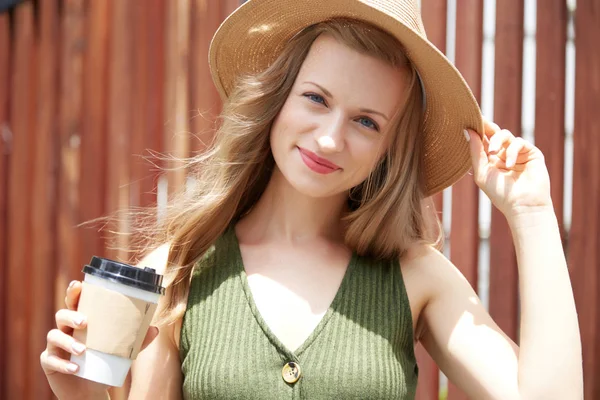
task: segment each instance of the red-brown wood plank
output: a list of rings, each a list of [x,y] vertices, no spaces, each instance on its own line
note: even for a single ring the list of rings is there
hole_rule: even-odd
[[[479,202],[479,190],[471,175],[467,175],[453,186],[452,193],[452,211],[451,244],[450,250],[452,262],[461,270],[473,288],[477,291],[478,287],[478,270],[479,226],[478,216]],[[457,0],[457,5],[455,65],[462,73],[479,103],[481,97],[483,34],[483,0]],[[469,399],[466,395],[449,381],[448,396],[450,400]]]
[[[494,112],[494,120],[503,128],[508,129],[516,136],[521,136],[522,74],[524,24],[524,0],[504,0],[496,3],[496,38]],[[490,276],[489,309],[491,315],[503,331],[514,340],[518,342],[518,274],[515,251],[509,227],[502,213],[493,206],[492,213],[490,244]]]
[[[193,135],[191,145],[192,151],[202,152],[212,140],[214,136],[214,122],[221,109],[221,102],[217,91],[212,81],[208,64],[208,52],[211,39],[221,21],[219,3],[206,0],[192,1],[192,18],[194,22],[191,26],[191,54],[190,61],[191,65],[190,84],[190,104],[193,111],[190,127]]]
[[[447,19],[447,4],[445,1],[431,0],[422,0],[421,4],[423,21],[427,34],[428,38],[441,52],[446,53],[446,41]],[[439,192],[433,196],[433,201],[437,215],[441,222],[443,211],[443,192]]]
[[[600,107],[600,53],[598,49],[598,38],[600,38],[600,0],[578,0],[575,18],[576,69],[575,74],[575,107],[572,224],[569,239],[568,261],[573,283],[582,339],[585,392],[585,399],[600,398],[600,321],[600,275],[598,269],[600,262],[600,168],[600,122],[598,114]]]
[[[446,52],[447,11],[447,4],[445,1],[433,0],[422,0],[421,5],[423,22],[427,33],[428,38],[438,49],[444,53]],[[415,349],[417,360],[419,367],[419,379],[416,397],[419,400],[437,400],[439,397],[439,369],[435,363],[420,343]],[[440,193],[433,196],[433,202],[437,211],[438,215],[441,221],[443,206],[443,194]]]
[[[244,1],[242,0],[223,0],[220,2],[222,6],[222,20],[223,20],[239,7]]]
[[[131,30],[134,23],[133,14],[133,2],[116,2],[111,4],[112,8],[110,36],[109,67],[108,130],[107,156],[105,160],[107,172],[106,195],[107,212],[111,213],[129,206],[130,176],[132,117],[133,86],[132,82],[135,72],[133,65],[133,57],[134,45]],[[119,235],[111,239],[116,239],[115,245],[121,249],[127,247],[127,236]],[[126,259],[127,255],[124,250],[108,251],[114,259]],[[127,232],[127,223],[123,219],[119,226],[115,227],[119,232]]]
[[[152,151],[160,151],[163,121],[164,65],[164,27],[165,21],[163,0],[153,0],[142,3],[132,3],[128,14],[130,18],[130,29],[134,46],[132,50],[131,61],[132,65],[131,122],[129,161],[129,207],[148,206],[156,202],[156,194],[157,172],[150,162],[157,163],[157,160],[146,161]],[[125,384],[122,388],[111,390],[111,398],[127,399],[131,386],[131,375],[128,374]],[[130,252],[126,261],[133,262],[137,255]]]
[[[445,1],[433,0],[421,0],[421,6],[422,18],[429,41],[435,45],[441,52],[446,53],[447,29],[447,4]]]
[[[39,354],[46,348],[46,334],[54,325],[54,279],[56,272],[56,257],[57,251],[55,214],[57,191],[57,147],[55,147],[58,120],[57,115],[58,40],[59,31],[58,4],[57,0],[48,0],[40,3],[37,12],[37,28],[39,44],[38,60],[35,64],[38,83],[36,106],[32,111],[37,120],[34,142],[30,151],[35,153],[32,207],[32,239],[35,244],[32,248],[34,273],[31,277],[32,291],[35,295],[35,303],[31,310],[31,321],[29,333],[30,350],[28,360],[28,375],[31,397],[37,399],[51,399],[51,392],[44,373],[39,364]]]
[[[7,289],[8,243],[8,191],[9,159],[12,138],[8,119],[11,55],[11,39],[9,13],[0,13],[0,354],[6,354],[7,343],[5,341],[8,325],[5,318],[7,301],[6,296]],[[7,398],[5,378],[7,371],[7,365],[3,361],[0,365],[0,397]]]
[[[190,150],[189,120],[192,114],[189,109],[189,72],[190,0],[174,0],[167,2],[167,16],[166,35],[167,39],[166,80],[166,97],[165,109],[167,120],[164,143],[166,153],[180,160],[189,156]],[[179,161],[169,163],[172,170],[168,172],[168,191],[170,195],[184,188],[186,181],[186,171],[182,169],[183,163]]]
[[[79,218],[79,207],[80,203],[79,194],[80,172],[80,144],[82,137],[82,68],[85,39],[84,34],[84,0],[63,0],[61,7],[60,23],[59,76],[58,98],[59,112],[59,124],[57,133],[59,157],[58,166],[59,171],[58,180],[57,229],[59,250],[57,256],[57,272],[55,288],[55,304],[63,307],[65,291],[69,281],[76,278],[81,278],[81,267],[80,236],[76,225],[81,222]]]
[[[133,13],[134,17],[130,29],[134,43],[132,58],[134,73],[132,77],[132,127],[130,137],[131,144],[130,167],[130,205],[136,207],[141,205],[143,192],[146,188],[150,177],[145,168],[145,164],[142,158],[146,149],[146,140],[148,133],[148,125],[147,110],[150,88],[153,83],[149,81],[149,72],[146,67],[149,63],[149,53],[153,43],[149,42],[147,33],[149,29],[149,15],[145,10],[147,4],[138,2],[133,4]]]
[[[4,304],[8,323],[6,335],[6,351],[3,357],[3,364],[7,365],[5,398],[12,399],[29,398],[31,381],[27,375],[30,361],[29,342],[30,314],[33,296],[31,281],[31,274],[34,269],[32,251],[31,219],[32,191],[32,167],[34,163],[35,121],[30,112],[35,109],[36,70],[34,65],[36,52],[33,3],[27,2],[15,7],[13,24],[14,28],[13,55],[11,71],[10,106],[10,126],[13,134],[12,151],[9,168],[8,217],[8,263],[6,300]]]
[[[565,127],[565,70],[566,58],[565,51],[567,36],[567,3],[563,0],[537,0],[536,64],[536,89],[535,144],[544,154],[550,177],[553,204],[562,232],[563,220],[564,165]]]
[[[136,71],[133,64],[134,59],[133,55],[135,46],[131,29],[135,25],[134,2],[113,2],[111,6],[110,25],[109,77],[108,116],[108,131],[107,156],[105,160],[107,171],[106,196],[107,211],[111,213],[115,211],[125,209],[129,207],[131,184],[130,168],[131,158],[131,141],[133,122],[133,81]],[[128,245],[128,237],[121,234],[111,237],[111,241],[117,248],[113,251],[106,251],[112,258],[122,261],[128,261],[128,254],[126,250]],[[111,399],[126,399],[129,388],[129,381],[121,388],[111,388]],[[119,225],[115,227],[119,232],[127,232],[127,222],[121,214],[119,221]]]
[[[132,198],[130,202],[131,206],[148,206],[156,202],[156,181],[157,171],[146,158],[151,155],[149,150],[155,151],[159,150],[157,140],[162,134],[163,119],[162,99],[164,80],[164,31],[164,5],[162,1],[153,1],[135,4],[135,14],[134,33],[135,37],[134,62],[135,70],[133,96],[135,97],[134,104],[131,150],[132,154],[131,165]]]
[[[467,175],[453,186],[452,217],[452,237],[451,247],[458,251],[451,251],[451,259],[463,273],[473,288],[477,291],[478,271],[478,247],[479,243],[478,222],[478,188],[471,175]],[[461,72],[474,94],[477,100],[480,101],[481,95],[482,66],[483,30],[483,2],[479,0],[457,0],[456,40],[456,66]]]
[[[147,147],[156,152],[162,153],[164,149],[165,113],[164,101],[165,97],[166,45],[166,41],[165,29],[167,21],[165,17],[166,13],[166,0],[150,0],[146,2],[146,12],[148,13],[149,25],[147,33],[148,39],[153,45],[149,50],[149,62],[146,67],[148,71],[148,78],[151,83],[147,111],[148,124],[147,141]],[[156,192],[156,188],[159,172],[156,168],[151,167],[154,181],[152,189]],[[143,198],[142,203],[147,205],[149,200],[156,200],[156,193],[149,199]],[[162,161],[152,158],[151,161],[159,166],[163,165]]]
[[[84,33],[86,44],[82,65],[83,83],[82,99],[83,105],[81,110],[82,120],[82,135],[80,149],[81,156],[80,163],[81,177],[78,188],[80,203],[79,213],[81,222],[89,221],[95,218],[105,215],[106,167],[105,162],[107,155],[106,149],[108,78],[108,43],[110,25],[109,20],[110,2],[100,1],[91,1],[86,4]],[[78,234],[81,240],[80,267],[85,263],[89,262],[93,255],[103,256],[105,242],[102,234],[98,231],[102,225],[96,224],[78,229]],[[84,276],[80,273],[78,277],[80,279]]]
[[[419,370],[419,374],[416,397],[417,400],[431,400],[439,398],[439,369],[422,345],[419,342],[415,347],[415,353]]]
[[[446,53],[447,9],[447,4],[445,1],[431,0],[422,0],[421,4],[423,21],[427,34],[428,38],[441,52]],[[440,192],[432,196],[437,216],[441,222],[443,215],[443,192]],[[438,375],[437,370],[434,375]],[[432,360],[428,360],[427,362],[432,362]],[[437,383],[437,378],[434,379]]]

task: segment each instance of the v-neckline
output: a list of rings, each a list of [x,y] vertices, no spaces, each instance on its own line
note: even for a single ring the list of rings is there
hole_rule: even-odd
[[[256,321],[273,345],[288,356],[298,361],[298,357],[312,344],[330,320],[336,307],[340,302],[347,286],[347,282],[356,263],[357,258],[357,254],[353,251],[340,285],[337,290],[335,295],[326,312],[309,335],[296,350],[292,351],[273,332],[262,316],[256,304],[248,281],[248,277],[245,269],[238,239],[235,230],[235,225],[231,224],[227,230],[226,235],[229,236],[229,241],[234,252],[234,268],[236,269],[249,306]]]

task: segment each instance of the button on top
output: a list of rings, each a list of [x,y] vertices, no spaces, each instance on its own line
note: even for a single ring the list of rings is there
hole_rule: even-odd
[[[298,381],[301,375],[301,370],[299,364],[298,364],[294,362],[289,362],[284,365],[284,366],[282,370],[282,376],[284,380],[288,383],[294,383]]]

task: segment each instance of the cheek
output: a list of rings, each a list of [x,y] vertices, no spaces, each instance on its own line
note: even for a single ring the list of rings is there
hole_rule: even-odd
[[[290,157],[294,148],[296,143],[295,136],[295,132],[297,129],[294,122],[294,116],[290,114],[288,110],[282,109],[281,111],[275,119],[271,127],[269,139],[270,143],[271,151],[276,163],[280,169],[284,170],[286,169],[285,165],[290,162]]]
[[[274,151],[278,150],[284,143],[286,139],[286,133],[289,129],[286,116],[284,113],[280,113],[273,122],[270,131],[270,140],[271,146]]]
[[[358,170],[365,175],[365,178],[377,164],[383,155],[385,150],[385,146],[383,142],[377,138],[364,138],[361,140],[355,140],[354,143],[349,144],[352,155]]]
[[[272,144],[276,143],[277,144],[282,143],[290,137],[289,132],[298,124],[293,121],[301,120],[297,112],[290,102],[291,101],[286,102],[277,116],[274,120],[271,129],[271,140]]]

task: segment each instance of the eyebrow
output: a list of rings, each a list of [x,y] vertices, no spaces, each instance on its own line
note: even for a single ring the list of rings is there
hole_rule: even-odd
[[[371,109],[365,108],[360,108],[359,111],[361,112],[378,115],[382,117],[387,121],[389,121],[389,118],[384,114],[380,112]],[[326,89],[320,85],[314,82],[310,81],[306,81],[303,83],[308,83],[316,86],[323,91],[325,95],[333,99],[333,95]]]

